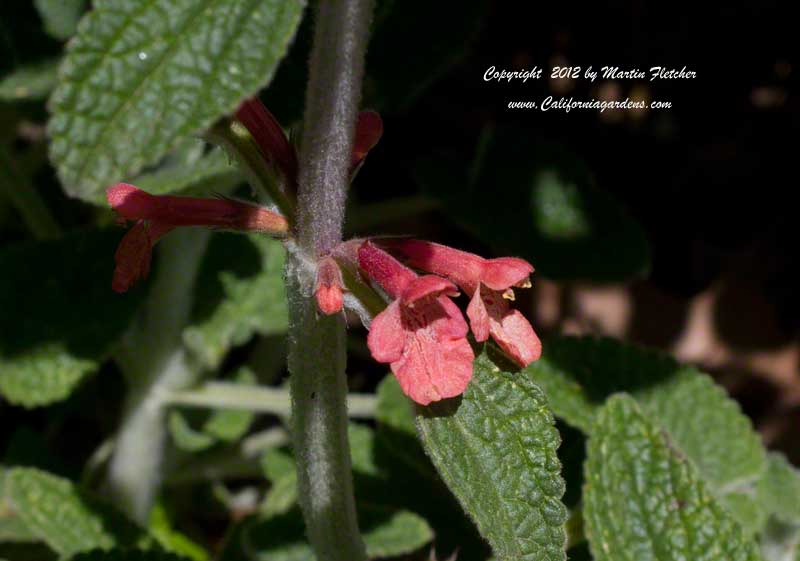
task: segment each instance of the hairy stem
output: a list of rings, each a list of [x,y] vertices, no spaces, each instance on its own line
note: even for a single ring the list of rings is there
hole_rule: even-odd
[[[288,417],[291,412],[291,399],[288,391],[280,388],[238,384],[222,382],[209,382],[198,388],[168,393],[164,397],[165,401],[172,405],[221,409],[232,409],[277,415],[283,417]],[[372,394],[352,394],[347,394],[347,404],[348,416],[356,418],[370,418],[374,417],[377,398]]]
[[[317,14],[306,101],[300,159],[298,206],[298,234],[301,247],[316,254],[328,252],[341,241],[354,129],[361,92],[365,52],[372,9],[372,0],[326,0],[320,2]]]
[[[298,248],[290,245],[286,273],[290,316],[289,349],[289,367],[291,378],[293,441],[298,468],[298,490],[309,538],[318,559],[328,561],[362,561],[366,559],[365,548],[358,531],[347,435],[347,396],[345,325],[343,315],[319,316],[313,298],[316,258],[341,243],[347,189],[349,165],[363,73],[364,58],[373,0],[321,0],[316,18],[300,156],[297,226]]]
[[[131,517],[141,523],[146,523],[159,487],[166,441],[165,394],[189,387],[197,381],[198,369],[190,364],[182,343],[182,332],[189,319],[196,274],[208,243],[210,231],[198,229],[179,229],[167,236],[160,244],[158,268],[146,303],[139,320],[127,337],[117,357],[129,384],[129,391],[123,419],[110,463],[106,487],[109,493]]]
[[[347,431],[347,414],[346,405],[347,383],[345,374],[346,352],[344,320],[340,315],[319,317],[313,301],[310,297],[313,281],[298,263],[298,257],[292,254],[287,263],[287,291],[291,316],[289,362],[291,377],[293,442],[298,469],[299,498],[307,526],[307,533],[318,559],[337,561],[357,561],[366,559],[365,550],[358,531],[355,508]]]

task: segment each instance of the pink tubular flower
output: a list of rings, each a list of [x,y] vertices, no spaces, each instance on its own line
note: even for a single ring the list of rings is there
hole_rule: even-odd
[[[359,266],[395,300],[372,321],[367,343],[373,357],[378,362],[389,363],[405,394],[418,403],[424,405],[446,398],[457,396],[464,392],[472,376],[473,351],[466,338],[468,327],[461,313],[449,297],[457,294],[457,289],[451,282],[434,275],[420,277],[368,240],[358,250]]]
[[[351,157],[350,174],[354,173],[366,157],[369,151],[373,149],[378,143],[383,133],[383,125],[381,117],[377,112],[371,111],[363,111],[359,113],[355,131],[354,143]]]
[[[297,182],[297,156],[295,148],[286,136],[280,124],[258,98],[252,98],[244,101],[236,111],[236,117],[247,129],[258,145],[263,157],[278,169],[293,187]],[[380,116],[377,112],[367,110],[359,113],[355,129],[354,144],[351,157],[350,170],[351,177],[366,157],[369,151],[377,145],[383,133],[383,125]]]
[[[467,311],[473,333],[477,341],[486,341],[490,335],[507,354],[518,364],[523,367],[538,359],[541,354],[541,343],[530,324],[520,312],[509,307],[508,300],[513,300],[513,287],[530,287],[529,277],[534,268],[525,260],[509,257],[487,260],[477,255],[434,243],[416,240],[387,241],[388,246],[403,255],[410,266],[448,278],[456,284],[471,298]]]
[[[331,256],[326,256],[319,261],[318,265],[315,288],[315,298],[317,302],[318,309],[325,315],[331,315],[341,311],[343,306],[343,293],[344,285],[341,271],[335,260]]]
[[[274,164],[287,179],[292,184],[296,182],[297,174],[297,158],[295,149],[290,143],[278,121],[261,102],[258,98],[250,98],[241,104],[236,113],[236,117],[248,130],[258,145],[262,154],[267,161]]]
[[[116,266],[112,286],[115,291],[124,292],[138,280],[148,275],[152,249],[157,240],[177,226],[203,226],[242,231],[250,231],[282,236],[288,232],[289,226],[284,217],[259,206],[235,200],[222,198],[216,199],[151,195],[129,184],[121,183],[107,189],[107,201],[122,221],[132,221],[136,224],[123,238],[115,255]]]

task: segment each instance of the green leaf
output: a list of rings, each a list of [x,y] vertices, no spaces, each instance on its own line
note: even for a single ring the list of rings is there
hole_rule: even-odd
[[[6,487],[6,470],[0,465],[0,543],[9,542],[31,542],[36,541],[36,536],[25,525],[11,507],[7,494]]]
[[[264,519],[255,518],[245,521],[229,541],[228,546],[221,557],[222,561],[243,561],[247,559],[257,561],[313,561],[317,558],[306,541],[303,522],[300,512],[296,509],[284,514]],[[369,557],[394,557],[414,552],[432,540],[434,534],[425,520],[413,513],[405,511],[396,511],[373,506],[359,505],[359,524]]]
[[[184,332],[184,343],[210,369],[217,368],[230,348],[245,343],[255,334],[268,335],[285,333],[288,326],[288,315],[283,278],[284,249],[280,242],[263,236],[244,236],[236,234],[225,234],[212,237],[199,277],[192,323]]]
[[[154,537],[157,543],[166,551],[194,561],[206,561],[210,558],[207,551],[183,534],[173,528],[166,510],[162,504],[157,504],[151,512],[149,523],[150,534]]]
[[[210,435],[192,428],[189,422],[184,415],[177,411],[172,411],[169,416],[168,423],[169,430],[173,441],[176,447],[187,452],[199,452],[210,448],[214,445],[216,441],[214,437]]]
[[[360,474],[376,477],[381,477],[381,469],[375,462],[375,432],[369,427],[363,424],[351,423],[348,426],[348,440],[350,448],[351,462],[353,471]]]
[[[242,181],[243,177],[236,167],[232,165],[224,151],[215,149],[197,160],[166,167],[157,171],[141,175],[132,181],[136,186],[152,194],[160,195],[180,192],[190,189],[192,193],[203,194],[207,196],[209,192],[225,193]]]
[[[231,443],[238,440],[247,433],[255,417],[253,413],[249,411],[232,409],[218,409],[211,412],[206,417],[200,430],[193,429],[189,420],[196,411],[184,412],[180,410],[175,410],[170,413],[168,424],[173,440],[178,448],[190,452],[197,452],[205,450],[219,443]],[[249,368],[243,366],[234,377],[235,384],[252,385],[255,381],[255,376]]]
[[[592,554],[597,561],[616,561],[620,559],[679,561],[696,559],[730,561],[760,559],[754,543],[745,538],[740,527],[728,513],[716,503],[694,466],[671,448],[665,435],[648,420],[630,396],[618,395],[610,398],[606,406],[598,413],[589,438],[584,491],[584,520]]]
[[[377,391],[378,401],[376,411],[376,418],[379,423],[400,433],[416,437],[415,418],[411,400],[405,396],[396,378],[392,374],[385,376],[378,386]]]
[[[108,507],[92,500],[77,490],[71,482],[34,468],[12,468],[6,472],[6,493],[11,507],[31,533],[61,555],[67,557],[78,552],[99,548],[108,549],[116,545],[134,544],[142,535],[140,531]]]
[[[762,531],[767,520],[767,514],[760,504],[755,492],[752,489],[746,488],[743,490],[738,490],[730,492],[719,497],[720,504],[726,509],[740,525],[745,533],[749,536],[755,535]]]
[[[226,442],[234,442],[238,440],[246,434],[255,418],[255,415],[251,411],[228,409],[220,409],[213,412],[207,421],[203,424],[203,431],[207,434],[212,436],[219,441]],[[247,385],[253,385],[256,381],[255,375],[248,367],[242,367],[234,377],[234,382],[238,384]]]
[[[417,437],[413,402],[403,392],[396,378],[391,374],[384,377],[377,389],[378,402],[376,407],[377,433],[377,445],[386,450],[393,459],[401,463],[404,469],[410,469],[425,478],[435,478],[435,472]]]
[[[50,60],[21,67],[0,80],[0,101],[22,101],[44,99],[55,86],[57,79],[57,68],[60,60]]]
[[[58,86],[50,99],[53,116],[48,127],[52,138],[51,154],[67,193],[88,201],[100,201],[105,186],[134,175],[145,166],[156,163],[182,137],[207,128],[221,115],[232,112],[240,101],[268,83],[294,35],[305,5],[302,0],[147,0],[132,3],[126,0],[95,0],[93,9],[83,20],[79,32],[69,43]]]
[[[288,512],[297,502],[297,475],[294,461],[290,453],[277,449],[271,449],[264,453],[261,462],[262,468],[267,478],[272,484],[261,506],[261,512],[266,517],[270,517]]]
[[[433,533],[425,520],[414,513],[403,511],[392,511],[376,508],[362,508],[362,514],[359,520],[365,529],[364,538],[368,557],[393,557],[410,553],[422,547],[433,539]]]
[[[590,431],[593,418],[608,396],[616,392],[628,392],[637,399],[646,413],[668,432],[674,445],[694,462],[707,482],[715,489],[734,490],[758,478],[765,469],[765,452],[758,435],[738,405],[708,376],[691,367],[681,365],[666,355],[610,339],[564,337],[553,339],[545,343],[543,357],[524,370],[524,374],[543,388],[556,415],[586,432]]]
[[[110,287],[114,253],[123,231],[82,231],[71,233],[58,240],[29,242],[7,247],[0,251],[0,270],[5,271],[0,280],[0,379],[0,394],[12,403],[30,407],[44,405],[66,398],[87,374],[94,372],[127,327],[144,293],[140,288],[122,296],[113,292]]]
[[[34,0],[34,4],[40,15],[43,21],[46,32],[57,39],[68,39],[75,33],[79,20],[87,5],[87,0]]]
[[[167,552],[155,550],[127,549],[114,549],[110,550],[95,550],[79,554],[71,557],[69,561],[186,561],[186,557]]]
[[[543,392],[527,377],[501,371],[484,353],[475,360],[473,378],[461,399],[446,400],[418,410],[417,424],[421,440],[440,474],[489,543],[499,560],[543,560],[566,559],[565,551],[567,510],[560,500],[565,490],[557,454],[560,439]]]
[[[614,282],[641,276],[649,269],[649,247],[643,230],[609,193],[597,187],[586,165],[563,147],[535,141],[527,131],[514,128],[502,128],[484,135],[469,177],[452,171],[465,168],[464,164],[442,160],[430,160],[418,166],[414,173],[426,192],[442,201],[442,208],[459,224],[500,254],[513,254],[527,259],[536,267],[537,273],[553,279],[577,279],[604,282]]]
[[[800,524],[800,471],[789,463],[783,454],[775,452],[768,455],[767,469],[757,486],[759,500],[768,514],[774,516],[781,522],[787,524]]]

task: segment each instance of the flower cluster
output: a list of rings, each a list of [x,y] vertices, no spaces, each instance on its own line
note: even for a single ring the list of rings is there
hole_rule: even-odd
[[[467,336],[470,329],[478,343],[491,337],[515,363],[525,367],[541,355],[541,343],[525,317],[509,305],[516,287],[529,288],[533,266],[519,258],[484,259],[480,256],[435,243],[411,239],[379,238],[346,242],[327,255],[318,256],[314,294],[319,312],[326,315],[342,313],[347,290],[342,267],[367,280],[386,295],[391,303],[372,319],[367,343],[374,360],[389,364],[406,395],[422,405],[463,394],[472,376],[474,353]],[[284,238],[292,234],[292,217],[248,202],[221,197],[203,198],[152,195],[124,182],[107,189],[107,200],[121,221],[134,223],[117,248],[112,289],[122,293],[149,273],[152,249],[157,240],[179,226],[199,226],[259,233]],[[265,163],[280,181],[285,196],[294,197],[297,185],[298,161],[296,149],[275,118],[257,99],[244,102],[235,117],[248,129]],[[349,173],[354,176],[382,135],[383,125],[377,113],[366,111],[358,115]],[[469,325],[452,299],[462,291],[470,298],[466,309]]]
[[[530,287],[529,275],[534,270],[525,260],[514,258],[487,259],[442,245],[418,240],[383,241],[384,249],[372,241],[364,242],[358,250],[358,263],[363,272],[383,289],[394,301],[373,320],[368,338],[368,346],[375,361],[389,363],[405,394],[422,405],[463,393],[472,375],[473,351],[466,338],[468,327],[460,311],[450,298],[458,295],[458,287],[472,297],[467,312],[474,337],[480,342],[492,337],[513,361],[523,367],[538,359],[541,353],[541,343],[529,323],[519,311],[509,309],[508,300],[513,298],[513,287]],[[401,254],[412,267],[432,274],[420,276],[397,260],[387,250]]]

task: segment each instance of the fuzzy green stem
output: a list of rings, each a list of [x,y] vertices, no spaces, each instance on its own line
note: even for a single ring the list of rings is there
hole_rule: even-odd
[[[6,147],[0,147],[0,192],[4,192],[19,213],[31,233],[38,239],[54,239],[60,237],[62,230],[34,186],[30,181],[19,173],[12,159],[7,152]]]
[[[355,124],[360,100],[366,47],[373,6],[372,0],[326,0],[320,2],[316,16],[314,43],[311,56],[300,157],[298,205],[298,235],[301,246],[310,253],[318,255],[328,252],[341,242]]]
[[[131,517],[140,523],[146,523],[160,485],[166,438],[165,406],[163,396],[169,392],[184,389],[196,383],[199,373],[197,368],[191,364],[182,344],[182,333],[190,317],[195,279],[211,233],[207,230],[186,228],[171,233],[159,244],[158,267],[145,305],[139,320],[125,340],[117,358],[130,386],[123,419],[109,467],[106,487],[108,492]]]
[[[196,389],[172,392],[164,395],[164,399],[168,404],[195,407],[242,410],[287,417],[291,414],[291,400],[289,391],[279,388],[246,385],[222,382],[209,382]],[[374,418],[377,398],[372,394],[356,394],[352,393],[347,396],[347,413],[352,418]]]
[[[346,356],[345,325],[342,315],[320,316],[311,297],[313,282],[295,254],[290,254],[287,264],[287,291],[291,316],[289,366],[291,377],[293,442],[298,468],[299,497],[307,528],[307,533],[318,559],[334,561],[362,561],[366,559],[365,549],[359,534],[356,516],[347,430],[347,412],[346,405],[347,383],[345,374]]]
[[[298,247],[290,244],[286,270],[287,292],[290,313],[289,348],[289,368],[291,376],[293,442],[298,470],[298,492],[309,539],[318,559],[328,561],[366,561],[366,551],[358,530],[347,431],[347,396],[345,323],[342,315],[324,316],[318,314],[313,296],[316,259],[341,243],[354,130],[360,98],[365,54],[373,0],[323,0],[318,4],[310,66],[299,166],[297,218]]]

